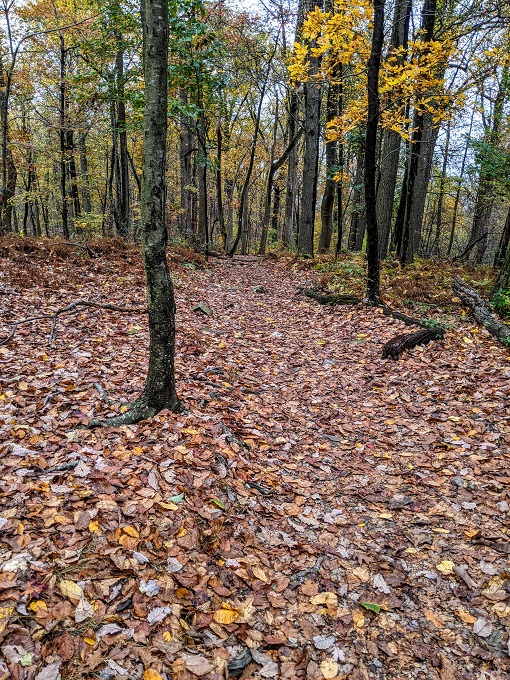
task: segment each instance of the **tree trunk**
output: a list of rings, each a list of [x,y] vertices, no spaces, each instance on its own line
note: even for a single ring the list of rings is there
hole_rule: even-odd
[[[68,128],[66,136],[66,151],[68,162],[68,168],[70,192],[74,213],[74,218],[75,220],[80,217],[81,213],[76,166],[74,152],[74,131]],[[75,231],[76,229],[76,221],[75,223]]]
[[[431,248],[432,253],[439,257],[440,253],[440,241],[442,226],[442,217],[445,189],[445,185],[447,174],[447,168],[449,151],[451,128],[451,120],[449,120],[447,125],[445,145],[441,175],[439,187],[439,191],[434,242]]]
[[[451,255],[456,227],[458,208],[460,200],[460,196],[465,169],[468,151],[469,150],[470,140],[474,122],[474,118],[476,110],[476,98],[475,100],[472,111],[469,130],[466,140],[457,187],[454,201],[453,212],[450,235],[446,256],[448,259]]]
[[[338,144],[337,140],[326,141],[326,184],[321,204],[321,230],[318,249],[319,253],[325,253],[329,251],[333,230],[333,215],[337,186],[334,176],[338,170]],[[330,83],[328,86],[326,108],[326,121],[329,122],[336,116],[340,114],[341,85],[334,85]],[[335,75],[335,81],[342,77],[340,64],[340,73]]]
[[[59,130],[60,144],[61,199],[62,203],[61,206],[62,226],[63,234],[66,239],[70,238],[68,219],[68,205],[66,187],[67,164],[66,160],[66,50],[64,41],[64,37],[61,33],[60,38],[60,132]]]
[[[377,133],[379,118],[379,74],[384,36],[384,0],[374,0],[374,19],[371,52],[368,64],[368,76],[367,80],[368,100],[366,137],[365,146],[365,163],[364,180],[367,238],[367,297],[369,302],[373,304],[380,304],[380,270],[378,229],[376,207],[376,167]]]
[[[241,193],[240,203],[238,213],[238,229],[236,237],[228,253],[229,257],[233,257],[241,239],[243,236],[243,251],[246,247],[248,230],[247,219],[247,212],[248,192],[255,159],[256,146],[259,133],[263,102],[268,81],[272,58],[270,59],[262,87],[255,120],[255,128],[250,152],[250,156],[247,173],[245,179]]]
[[[365,210],[364,203],[363,178],[364,178],[364,150],[359,150],[357,155],[356,164],[356,171],[352,196],[352,208],[347,248],[351,251],[357,251],[361,250],[364,236],[364,226],[363,229],[363,236],[359,240],[359,235],[361,231],[362,218]]]
[[[376,204],[379,234],[379,256],[384,259],[387,255],[393,210],[401,142],[401,137],[399,133],[393,130],[384,130],[382,133],[380,175],[377,191],[377,200]],[[397,0],[395,8],[392,31],[389,49],[389,57],[396,48],[402,47],[406,48],[408,44],[408,39],[412,0]],[[399,57],[398,62],[403,64],[403,57]]]
[[[265,254],[267,239],[267,234],[271,217],[271,199],[274,177],[277,172],[291,154],[303,132],[299,130],[296,135],[289,143],[281,157],[276,162],[274,159],[274,154],[276,143],[277,122],[275,119],[273,142],[265,196],[261,236],[259,250],[259,254]]]
[[[221,113],[218,113],[216,128],[217,146],[216,188],[217,204],[219,227],[221,246],[224,253],[227,249],[227,232],[225,220],[225,214],[223,202],[223,178],[222,174],[223,150],[223,139],[221,125]]]
[[[8,147],[6,151],[7,157],[7,180],[4,194],[5,206],[4,219],[5,231],[8,232],[12,231],[12,227],[13,207],[11,202],[15,194],[17,179],[17,171],[14,162],[11,149]]]
[[[186,241],[192,241],[193,237],[192,204],[192,194],[191,189],[193,181],[192,170],[193,136],[191,118],[186,114],[181,111],[180,118],[180,189],[181,211],[179,217],[179,231],[182,237]],[[181,105],[185,107],[188,103],[187,93],[185,89],[181,88],[179,93]]]
[[[298,252],[303,255],[314,256],[314,235],[317,189],[320,134],[321,88],[320,82],[314,80],[319,68],[319,59],[310,55],[309,60],[309,73],[311,80],[304,84],[304,120],[303,125],[305,132],[305,144],[303,160],[302,187],[300,206],[300,218],[298,236]],[[304,9],[308,12],[316,8],[322,9],[323,5],[322,0],[306,0]]]
[[[86,146],[86,139],[88,131],[79,133],[78,138],[78,146],[80,161],[80,182],[83,212],[89,215],[92,211],[89,173],[88,171],[88,160]]]
[[[498,246],[495,256],[494,262],[494,266],[502,266],[503,262],[506,257],[510,240],[510,209],[509,207],[507,214],[504,227]]]
[[[496,177],[490,163],[482,157],[474,217],[469,239],[469,243],[476,243],[476,247],[471,249],[469,259],[475,264],[482,264],[487,246],[489,225],[494,201],[494,188]],[[506,66],[503,71],[494,106],[492,128],[485,131],[484,140],[492,150],[497,151],[501,143],[503,111],[508,92],[510,72]]]
[[[198,101],[198,105],[200,109],[199,117],[197,127],[197,135],[199,146],[199,155],[197,159],[198,202],[198,243],[205,248],[206,255],[208,254],[209,244],[208,210],[207,199],[207,167],[208,153],[206,136],[205,115],[201,93],[199,90]]]
[[[167,88],[168,41],[168,0],[141,0],[142,17],[145,96],[143,165],[141,207],[142,215],[142,250],[147,287],[150,341],[149,367],[143,392],[126,413],[103,421],[91,421],[88,426],[109,425],[115,426],[136,422],[151,416],[166,408],[176,412],[182,409],[176,393],[174,370],[175,306],[173,288],[167,264],[165,250],[167,239],[165,220],[165,173],[168,93]]]
[[[411,202],[410,225],[411,247],[412,253],[409,254],[410,262],[419,249],[421,238],[421,234],[428,189],[433,163],[434,152],[439,131],[439,126],[433,124],[432,117],[428,114],[424,114],[423,119],[423,134],[420,146],[421,147],[418,162],[418,168]]]
[[[118,135],[119,148],[118,152],[119,194],[117,197],[117,212],[118,216],[117,231],[122,238],[127,239],[129,235],[130,221],[130,198],[129,175],[129,164],[127,142],[125,94],[124,79],[124,57],[122,43],[122,37],[117,34],[117,42],[119,46],[116,55],[116,123]]]
[[[297,183],[298,153],[297,144],[292,150],[288,158],[288,164],[286,188],[285,209],[284,225],[282,232],[282,241],[284,246],[288,247],[291,245],[295,222],[296,215]],[[289,110],[287,126],[287,140],[293,139],[296,135],[298,130],[298,122],[299,100],[296,92],[293,89],[290,93],[289,106]]]
[[[435,141],[437,137],[437,130],[433,130],[431,114],[422,114],[419,110],[415,110],[413,122],[413,133],[410,146],[410,156],[406,175],[406,183],[403,197],[405,208],[402,229],[402,236],[398,253],[400,261],[404,264],[412,263],[420,242],[422,221]],[[437,0],[425,0],[422,11],[421,28],[424,42],[428,42],[433,39],[437,5]]]

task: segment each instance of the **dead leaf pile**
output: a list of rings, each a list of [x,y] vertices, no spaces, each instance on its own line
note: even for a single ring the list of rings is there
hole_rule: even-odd
[[[138,425],[91,431],[77,427],[92,416],[115,413],[141,390],[147,364],[147,337],[144,318],[88,309],[60,321],[53,350],[47,347],[47,321],[22,326],[1,350],[0,679],[53,680],[77,677],[165,679],[174,678],[461,678],[508,678],[510,605],[508,521],[510,364],[507,352],[462,317],[443,342],[415,349],[398,363],[380,358],[380,346],[399,330],[399,323],[365,307],[326,308],[293,296],[297,285],[309,285],[311,273],[289,271],[276,263],[251,262],[243,265],[219,260],[202,270],[173,265],[178,311],[176,368],[179,391],[188,412],[178,415],[166,412]],[[138,258],[40,264],[27,257],[20,263],[1,260],[2,319],[13,320],[60,307],[78,298],[143,307],[145,293]],[[93,384],[99,382],[115,405],[106,405]],[[203,303],[211,314],[192,311]]]

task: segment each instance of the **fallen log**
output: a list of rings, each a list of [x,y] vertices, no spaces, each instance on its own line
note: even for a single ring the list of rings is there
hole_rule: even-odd
[[[401,334],[389,340],[383,347],[382,354],[383,358],[390,358],[396,361],[406,349],[411,349],[419,345],[426,344],[433,340],[442,339],[444,336],[444,330],[439,326],[435,328],[422,329],[410,334]]]
[[[462,279],[455,277],[452,283],[452,289],[460,299],[463,305],[471,309],[473,315],[477,322],[488,330],[490,334],[497,338],[503,344],[507,347],[510,347],[510,327],[506,324],[496,319],[492,313],[488,304],[479,294],[479,293],[469,286],[462,280]]]
[[[302,288],[297,291],[298,294],[302,294],[315,300],[320,304],[327,305],[357,304],[363,301],[359,298],[350,294],[321,293],[312,289]]]

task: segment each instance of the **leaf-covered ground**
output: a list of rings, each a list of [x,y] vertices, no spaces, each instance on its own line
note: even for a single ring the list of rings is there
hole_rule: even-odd
[[[214,259],[206,269],[173,264],[178,313],[176,371],[185,414],[163,413],[136,426],[97,430],[76,429],[82,420],[111,413],[136,396],[143,382],[147,361],[146,317],[88,308],[59,318],[54,346],[48,347],[49,320],[22,325],[1,351],[0,679],[113,678],[305,678],[487,680],[509,678],[510,571],[508,550],[510,417],[508,410],[510,365],[508,352],[463,317],[455,319],[445,341],[415,349],[397,363],[380,358],[382,344],[405,327],[364,306],[328,309],[295,295],[296,286],[313,283],[312,271],[294,271],[272,262],[241,263]],[[78,299],[144,306],[144,281],[135,250],[89,260],[77,252],[65,259],[21,253],[0,259],[2,338],[8,336],[11,321],[56,309]],[[93,383],[99,383],[117,405],[104,403]],[[191,309],[204,302],[213,315]]]

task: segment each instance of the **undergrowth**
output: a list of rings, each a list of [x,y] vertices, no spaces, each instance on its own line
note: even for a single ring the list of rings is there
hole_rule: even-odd
[[[496,273],[490,266],[474,267],[463,263],[434,261],[417,258],[413,265],[403,266],[396,260],[390,259],[381,262],[381,288],[384,300],[389,304],[401,305],[424,315],[433,310],[453,311],[459,309],[459,301],[452,292],[451,284],[454,277],[460,277],[469,285],[478,290],[483,296],[488,297],[493,286]],[[342,253],[336,262],[332,256],[318,256],[311,262],[307,262],[308,267],[316,272],[317,285],[332,292],[351,293],[363,297],[365,293],[365,277],[366,259],[361,253]],[[510,291],[507,298],[502,297],[501,305],[508,304],[510,309]]]

